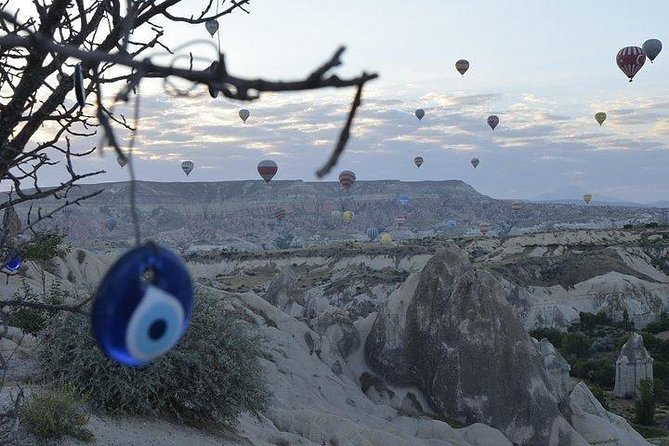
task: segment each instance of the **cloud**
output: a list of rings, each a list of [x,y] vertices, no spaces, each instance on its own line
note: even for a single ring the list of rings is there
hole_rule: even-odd
[[[431,92],[413,102],[384,96],[377,93],[364,98],[353,128],[349,147],[336,170],[354,169],[360,179],[383,179],[419,180],[463,179],[481,191],[496,197],[528,197],[575,182],[589,190],[618,195],[622,198],[652,201],[667,196],[669,189],[658,156],[666,154],[669,147],[669,97],[640,97],[611,101],[584,100],[579,107],[564,107],[549,99],[530,93],[517,94],[483,93],[477,94]],[[255,165],[263,158],[274,158],[280,165],[277,179],[314,179],[314,173],[328,157],[349,111],[350,94],[339,91],[265,96],[256,102],[239,104],[206,96],[190,99],[146,95],[142,101],[142,116],[137,144],[136,165],[140,178],[163,181],[186,180],[226,180],[256,178]],[[103,166],[110,172],[103,178],[108,181],[125,179],[127,172],[115,166],[115,156],[78,161],[82,169]],[[183,159],[193,159],[197,169],[187,179],[181,171],[178,162]],[[487,125],[486,117],[493,112],[499,114],[501,123],[494,133]],[[610,117],[600,128],[594,120],[594,110],[606,110]],[[252,114],[245,125],[237,115],[240,108],[248,108]],[[421,122],[413,115],[417,104],[427,112]],[[419,171],[411,160],[418,155],[425,157],[425,163]],[[475,156],[481,159],[481,165],[474,170],[468,162]],[[92,143],[79,138],[75,143],[82,147]],[[337,178],[334,171],[327,180]]]

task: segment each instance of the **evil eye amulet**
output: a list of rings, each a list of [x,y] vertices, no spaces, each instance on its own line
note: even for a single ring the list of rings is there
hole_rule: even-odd
[[[117,362],[131,366],[139,366],[144,365],[169,351],[179,340],[187,329],[191,319],[193,303],[193,286],[191,278],[183,262],[169,250],[155,245],[144,245],[131,250],[118,259],[105,276],[98,287],[93,305],[91,325],[93,334],[99,345],[106,355]],[[144,275],[149,275],[150,279],[145,279]]]

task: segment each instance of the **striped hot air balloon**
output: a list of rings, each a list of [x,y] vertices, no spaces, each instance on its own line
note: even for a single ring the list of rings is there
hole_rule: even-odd
[[[481,234],[485,236],[489,231],[490,229],[490,224],[486,222],[482,222],[479,226],[479,231],[480,229]]]
[[[404,206],[408,205],[410,199],[409,195],[405,194],[403,194],[399,196],[398,200],[401,205]]]
[[[407,217],[406,215],[402,214],[398,214],[395,218],[395,220],[396,224],[400,225],[400,226],[405,223],[406,223]]]
[[[470,65],[468,61],[464,59],[461,59],[456,62],[455,66],[457,71],[463,76],[469,68]]]
[[[271,180],[276,174],[278,170],[278,166],[277,163],[271,160],[264,160],[259,162],[257,166],[257,171],[268,185]]]
[[[356,176],[354,172],[346,170],[340,173],[338,178],[341,185],[344,189],[344,190],[349,191],[351,187],[352,187],[356,180]]]
[[[517,201],[514,201],[512,204],[512,211],[517,212],[521,210],[522,209],[522,205],[521,202]]]
[[[646,56],[642,48],[635,46],[630,46],[622,49],[617,53],[616,61],[618,66],[629,79],[629,82],[632,82],[633,78],[643,66],[646,60]]]
[[[419,168],[421,167],[424,162],[424,161],[423,157],[418,156],[414,158],[414,164]]]
[[[194,164],[193,162],[189,160],[184,160],[186,161],[182,161],[181,166],[182,170],[185,172],[187,176],[192,172],[194,168]]]
[[[495,115],[490,115],[487,120],[488,125],[490,126],[493,132],[499,123],[499,117]]]
[[[379,230],[375,227],[369,227],[366,232],[368,237],[370,241],[374,241],[379,235]]]
[[[274,218],[275,216],[276,220],[280,222],[284,220],[286,216],[287,213],[285,208],[277,208],[274,213]]]

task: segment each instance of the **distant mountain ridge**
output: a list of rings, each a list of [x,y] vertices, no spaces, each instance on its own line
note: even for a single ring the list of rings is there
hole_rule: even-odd
[[[582,190],[576,186],[571,185],[559,188],[555,190],[532,197],[529,201],[537,203],[572,204],[579,204],[583,203],[583,195],[589,192],[593,196],[590,206],[613,206],[630,207],[653,208],[665,208],[669,207],[669,201],[665,200],[648,203],[640,203],[604,195],[600,195],[595,192]]]

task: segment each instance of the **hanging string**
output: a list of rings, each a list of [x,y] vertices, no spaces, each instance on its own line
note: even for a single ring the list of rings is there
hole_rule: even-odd
[[[134,124],[129,146],[128,161],[130,181],[129,191],[130,197],[130,207],[131,217],[134,227],[135,243],[137,247],[141,244],[141,232],[136,202],[136,176],[134,166],[134,161],[133,152],[138,131],[140,104],[140,87],[138,82],[137,87],[137,92],[135,96],[134,113]]]
[[[220,29],[220,23],[219,26],[217,28],[217,37],[218,43],[217,47],[219,56],[218,56],[220,60],[221,48]],[[219,12],[219,3],[221,3],[217,0],[216,3],[216,15],[218,16]],[[218,20],[218,18],[217,17],[217,22]]]

